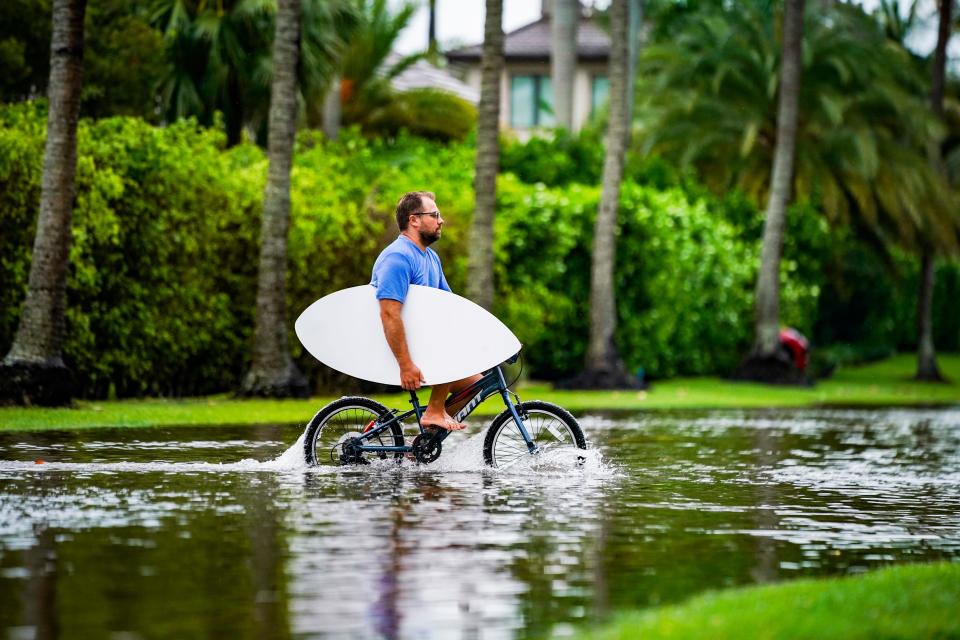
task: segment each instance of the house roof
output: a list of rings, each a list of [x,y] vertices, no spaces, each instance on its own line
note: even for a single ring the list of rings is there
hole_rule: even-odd
[[[455,77],[446,70],[436,67],[424,60],[419,60],[390,81],[392,86],[396,91],[404,91],[417,88],[433,88],[450,92],[476,105],[479,101],[479,92]],[[401,56],[395,53],[390,53],[387,58],[387,66],[391,66],[399,62]]]
[[[504,44],[504,57],[507,62],[537,62],[550,60],[551,38],[551,27],[549,17],[542,18],[505,35]],[[581,17],[577,31],[577,51],[579,60],[605,62],[609,59],[610,45],[609,36],[593,19]],[[482,43],[449,51],[445,54],[448,60],[455,62],[479,62],[482,54]]]

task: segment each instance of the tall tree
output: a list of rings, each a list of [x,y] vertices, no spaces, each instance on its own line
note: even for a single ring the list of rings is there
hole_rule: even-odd
[[[491,309],[493,302],[493,228],[496,194],[496,180],[499,164],[499,128],[500,84],[504,61],[503,57],[502,0],[486,0],[485,30],[481,66],[481,94],[478,117],[477,145],[474,186],[475,196],[475,212],[468,236],[469,249],[468,268],[468,294],[471,299],[486,309]]]
[[[618,353],[614,340],[617,319],[614,280],[617,217],[626,151],[630,140],[630,118],[628,97],[629,47],[628,41],[629,17],[629,0],[612,0],[610,7],[610,39],[611,43],[609,67],[610,88],[608,128],[605,139],[605,156],[602,176],[601,199],[594,229],[591,275],[590,332],[584,372],[575,383],[579,386],[592,387],[632,387],[637,383],[626,371]]]
[[[878,249],[896,245],[918,252],[921,237],[935,238],[938,250],[952,251],[957,218],[944,182],[928,161],[928,143],[942,138],[942,127],[928,107],[926,66],[901,46],[888,41],[881,24],[857,6],[839,2],[829,13],[811,13],[803,30],[804,70],[800,101],[803,113],[797,129],[793,186],[795,199],[806,199],[819,208],[831,223],[851,225]],[[748,0],[730,8],[707,5],[668,21],[661,13],[654,44],[645,48],[640,60],[639,129],[643,148],[697,170],[701,180],[721,194],[736,186],[758,204],[769,202],[778,126],[777,101],[782,52],[777,5],[763,0]]]
[[[329,87],[323,100],[322,113],[322,129],[325,135],[331,140],[336,140],[338,136],[341,125],[342,115],[341,92],[341,79],[338,75],[331,79]]]
[[[638,57],[640,49],[643,26],[643,5],[642,0],[630,0],[629,10],[630,14],[628,37],[628,72],[627,97],[629,113],[633,116],[634,110],[635,91]]]
[[[164,32],[170,65],[168,74],[160,86],[166,119],[193,116],[206,126],[215,123],[217,112],[222,113],[229,145],[241,142],[245,129],[253,131],[259,144],[266,142],[270,99],[271,34],[275,31],[276,0],[155,0],[153,23]],[[298,87],[306,100],[320,104],[345,44],[356,22],[357,9],[355,0],[305,1],[301,9]]]
[[[344,123],[367,125],[377,120],[395,100],[396,96],[390,84],[394,79],[424,57],[423,53],[400,56],[393,53],[397,40],[416,12],[417,6],[408,0],[393,6],[385,0],[363,0],[358,3],[357,23],[343,52],[338,71],[342,79],[340,95],[342,102],[342,118]]]
[[[554,105],[555,125],[572,131],[573,125],[573,97],[574,79],[577,60],[577,49],[575,45],[580,14],[579,0],[553,0],[550,13],[551,33],[551,80]]]
[[[433,59],[437,56],[438,50],[436,32],[436,25],[437,9],[436,0],[428,0],[428,42],[427,53],[430,58]]]
[[[268,146],[269,170],[265,191],[263,216],[261,228],[261,245],[252,366],[245,378],[240,393],[244,395],[283,397],[309,395],[306,380],[292,360],[288,345],[287,320],[285,310],[287,243],[290,213],[290,175],[297,118],[297,81],[301,31],[301,0],[279,0],[273,48],[272,78]]]
[[[929,243],[924,242],[921,258],[920,290],[918,300],[918,339],[916,380],[938,381],[943,379],[937,364],[933,335],[933,295],[935,280],[935,254]],[[951,34],[951,21],[953,0],[939,0],[939,15],[938,38],[934,54],[930,95],[930,106],[937,118],[944,119],[944,98],[946,58],[947,45]],[[938,146],[931,145],[930,158],[939,173],[944,174],[941,152]]]
[[[70,403],[70,374],[62,358],[65,318],[66,288],[76,167],[76,143],[81,94],[83,62],[85,0],[56,0],[53,5],[48,94],[49,104],[40,207],[26,298],[13,344],[0,369],[0,403],[61,405]]]
[[[792,195],[795,153],[798,122],[801,75],[804,0],[786,0],[783,29],[783,54],[781,60],[781,76],[776,139],[771,183],[762,238],[761,257],[755,296],[755,335],[752,353],[741,366],[740,374],[744,377],[774,382],[788,380],[795,376],[789,361],[783,366],[777,357],[779,348],[779,315],[780,265],[786,221],[786,211]]]

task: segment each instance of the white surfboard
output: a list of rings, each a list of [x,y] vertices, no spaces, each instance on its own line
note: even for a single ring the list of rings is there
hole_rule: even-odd
[[[491,368],[517,353],[521,347],[519,340],[500,320],[475,303],[457,295],[435,288],[411,285],[401,312],[408,346],[413,362],[420,368],[427,385],[442,384],[464,378]],[[399,366],[385,338],[375,286],[361,285],[332,293],[316,301],[303,312],[294,324],[297,337],[310,354],[331,368],[354,377],[383,384],[400,385]]]

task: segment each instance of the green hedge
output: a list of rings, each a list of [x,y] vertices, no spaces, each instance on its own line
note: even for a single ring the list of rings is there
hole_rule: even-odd
[[[185,122],[158,129],[131,117],[81,122],[79,133],[78,194],[74,215],[65,354],[85,396],[187,395],[234,389],[248,366],[253,317],[262,195],[267,165],[262,151],[247,144],[226,151],[222,134]],[[720,201],[677,181],[625,182],[621,203],[617,254],[618,342],[628,367],[659,376],[726,372],[749,344],[760,213],[735,196]],[[447,221],[444,238],[437,246],[453,289],[465,290],[468,230],[472,213],[473,145],[445,145],[403,135],[390,141],[370,140],[348,130],[335,144],[312,132],[299,136],[292,179],[292,216],[289,245],[288,318],[290,325],[302,309],[324,294],[368,281],[373,259],[397,233],[392,210],[404,190],[433,189]],[[589,259],[599,192],[597,186],[529,184],[509,173],[499,177],[495,257],[497,283],[496,312],[522,339],[532,376],[553,379],[576,373],[582,362],[588,325]],[[45,120],[43,104],[29,103],[0,109],[0,351],[8,351],[24,297],[39,194]],[[815,259],[830,236],[816,214],[801,207],[792,209],[784,262],[783,317],[806,332],[813,329],[824,271]],[[315,382],[327,379],[321,367],[302,351],[291,331],[291,351]]]
[[[113,391],[118,395],[201,393],[222,389],[233,383],[244,358],[254,296],[249,286],[255,276],[255,235],[251,224],[260,208],[251,186],[261,179],[262,167],[249,163],[250,155],[242,150],[222,153],[222,136],[184,122],[160,130],[130,117],[92,122],[82,120],[78,135],[77,197],[73,218],[73,241],[70,253],[65,358],[77,375],[84,395],[103,396]],[[43,150],[44,115],[40,107],[27,105],[5,110],[0,131],[0,209],[3,227],[15,231],[2,237],[0,280],[3,308],[0,347],[8,350],[24,296],[36,218]]]

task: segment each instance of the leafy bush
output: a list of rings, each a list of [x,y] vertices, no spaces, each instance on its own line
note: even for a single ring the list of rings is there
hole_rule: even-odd
[[[64,354],[86,396],[206,393],[234,388],[249,365],[262,197],[267,164],[262,151],[249,144],[225,150],[223,135],[188,121],[157,129],[131,117],[81,122]],[[617,264],[618,344],[627,366],[659,376],[726,372],[746,350],[752,329],[752,298],[762,215],[736,194],[718,200],[693,184],[649,163],[646,183],[624,182],[619,218]],[[334,143],[313,132],[299,136],[292,178],[287,297],[289,324],[314,300],[332,291],[367,282],[375,255],[397,235],[394,206],[403,191],[434,190],[447,223],[438,250],[453,289],[462,292],[466,284],[467,238],[474,202],[472,191],[474,152],[472,144],[442,144],[403,134],[387,141],[367,138],[349,129]],[[555,187],[528,183],[508,172],[499,177],[495,243],[496,313],[519,334],[532,376],[555,380],[575,373],[582,364],[588,329],[590,255],[599,187],[574,183]],[[813,210],[802,205],[791,208],[783,265],[782,313],[784,321],[823,341],[850,341],[846,334],[823,335],[820,323],[830,305],[869,306],[869,321],[855,319],[882,345],[912,336],[914,270],[904,272],[903,285],[883,297],[878,293],[892,281],[874,266],[851,274],[856,294],[844,298],[829,284],[835,259],[842,264],[852,249],[833,236]],[[25,292],[40,189],[45,113],[41,102],[0,108],[0,348],[9,350]],[[958,333],[949,305],[960,285],[956,267],[943,266],[938,284],[938,328]],[[291,334],[291,352],[316,384],[327,381],[325,370],[304,352]],[[848,321],[834,314],[832,325]]]
[[[464,141],[476,126],[477,111],[473,104],[448,91],[426,88],[417,88],[394,94],[383,107],[370,113],[364,129],[371,134],[394,136],[399,130],[405,130],[411,134],[425,138],[443,141]]]
[[[187,121],[159,130],[133,118],[82,121],[78,134],[77,196],[73,216],[73,237],[68,278],[65,360],[76,373],[83,394],[103,397],[113,390],[119,395],[212,392],[232,384],[242,363],[254,299],[247,286],[257,267],[247,258],[256,247],[249,223],[259,208],[248,184],[257,172],[236,163],[234,155],[221,153],[222,139],[215,131],[201,131]],[[22,302],[35,223],[43,148],[42,112],[32,105],[7,110],[0,139],[0,173],[7,188],[3,189],[2,226],[17,229],[16,251],[8,253],[4,246],[3,287],[5,308],[0,345],[8,349]],[[235,243],[246,244],[233,251]]]
[[[603,147],[598,137],[587,133],[576,135],[563,130],[555,130],[550,137],[536,136],[524,142],[513,140],[506,140],[502,143],[500,165],[501,171],[513,173],[526,183],[541,183],[553,187],[566,185],[570,183],[591,184],[599,184],[604,158]]]
[[[680,188],[664,190],[625,182],[622,192],[619,217],[616,280],[618,315],[617,343],[624,361],[632,371],[640,367],[655,377],[728,371],[748,347],[752,329],[752,300],[759,246],[741,239],[739,230],[711,211],[711,200],[692,199]],[[557,378],[573,374],[582,364],[589,325],[589,282],[593,221],[599,201],[599,188],[571,184],[566,190],[524,185],[511,176],[502,176],[498,186],[497,251],[497,311],[527,345],[526,356],[536,376]],[[807,331],[818,291],[816,284],[791,278],[783,287],[785,317]],[[793,268],[792,262],[784,261],[785,274]]]

